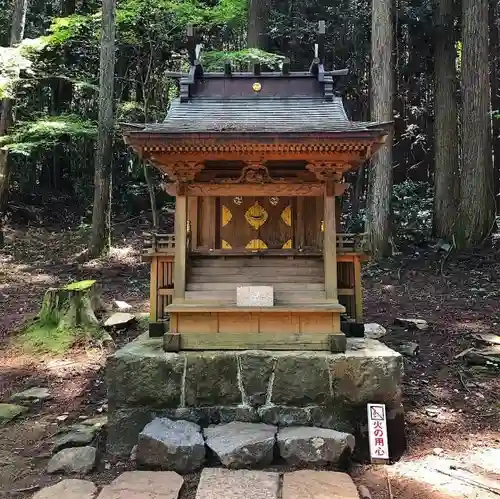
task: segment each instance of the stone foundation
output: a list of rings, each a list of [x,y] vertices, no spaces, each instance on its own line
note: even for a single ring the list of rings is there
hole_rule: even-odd
[[[403,409],[401,404],[402,360],[400,355],[376,340],[357,338],[348,339],[346,353],[280,351],[196,352],[164,353],[161,339],[142,336],[108,358],[107,375],[109,414],[107,447],[110,453],[119,456],[127,455],[137,442],[138,434],[153,418],[163,416],[195,422],[203,426],[234,421],[261,422],[282,426],[306,425],[335,429],[356,435],[356,456],[362,460],[368,456],[366,403],[385,403],[387,408],[390,451],[393,459],[399,458],[405,448]]]

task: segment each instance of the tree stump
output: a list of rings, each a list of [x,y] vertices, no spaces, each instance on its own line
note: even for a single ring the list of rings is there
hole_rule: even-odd
[[[44,296],[40,312],[34,321],[26,327],[20,337],[21,346],[33,350],[37,350],[57,352],[63,352],[80,340],[87,340],[98,339],[102,331],[96,313],[103,308],[100,296],[99,287],[95,280],[89,280],[72,283],[64,287],[48,289]]]
[[[95,327],[100,325],[95,313],[100,309],[101,304],[98,286],[94,280],[87,280],[70,284],[61,288],[51,288],[46,291],[38,318],[38,321],[44,324],[51,324],[55,326],[64,328],[91,327]]]

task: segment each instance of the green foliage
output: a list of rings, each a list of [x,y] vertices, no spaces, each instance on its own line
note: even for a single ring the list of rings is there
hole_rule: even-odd
[[[399,239],[415,242],[420,242],[430,239],[432,226],[432,194],[430,186],[425,182],[416,182],[409,180],[403,182],[395,185],[394,184],[392,205],[393,209],[393,228]]]
[[[104,331],[99,328],[81,328],[63,327],[48,323],[41,323],[37,321],[27,327],[16,339],[16,345],[22,350],[27,353],[36,354],[46,353],[57,354],[62,354],[68,351],[72,347],[78,345],[84,345],[97,342],[102,338]]]
[[[35,149],[52,147],[62,136],[73,138],[77,138],[86,137],[91,138],[95,137],[97,130],[95,123],[81,118],[75,115],[63,115],[44,118],[40,118],[32,122],[20,123],[14,128],[11,134],[0,137],[0,147],[5,147],[12,153],[27,155],[31,154]]]
[[[229,60],[237,70],[246,71],[250,63],[259,63],[266,68],[273,70],[280,69],[284,56],[269,53],[259,49],[251,48],[233,52],[225,51],[211,51],[203,54],[203,62],[204,68],[208,71],[222,71],[224,67],[224,62]]]

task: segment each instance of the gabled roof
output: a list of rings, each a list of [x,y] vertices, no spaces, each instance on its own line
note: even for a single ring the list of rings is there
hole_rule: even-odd
[[[315,97],[243,98],[218,98],[196,97],[186,102],[176,99],[172,102],[170,109],[163,123],[146,125],[142,132],[177,134],[238,132],[245,133],[253,132],[279,134],[288,133],[339,132],[359,132],[380,127],[379,123],[353,122],[348,119],[341,98],[336,96],[330,101]]]

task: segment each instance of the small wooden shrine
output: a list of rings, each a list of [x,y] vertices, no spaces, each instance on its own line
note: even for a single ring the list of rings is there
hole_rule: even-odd
[[[307,72],[291,72],[286,58],[280,72],[262,72],[259,64],[254,64],[253,71],[236,73],[227,61],[223,73],[207,73],[203,69],[198,48],[190,35],[190,68],[187,74],[180,75],[180,97],[173,102],[163,123],[131,128],[125,132],[125,140],[136,152],[169,177],[168,192],[176,198],[175,234],[151,234],[147,239],[145,253],[151,261],[151,336],[165,335],[165,348],[172,351],[241,349],[345,351],[346,339],[341,330],[341,315],[346,313],[358,321],[363,317],[360,264],[367,253],[365,236],[339,233],[340,211],[336,205],[347,187],[343,180],[344,174],[365,162],[383,143],[390,130],[391,124],[355,122],[349,120],[336,89],[339,78],[347,74],[347,70],[326,71],[323,62],[324,23],[320,23],[320,32],[314,59]],[[265,306],[259,304],[259,295],[267,292]],[[258,299],[245,301],[244,293]]]

